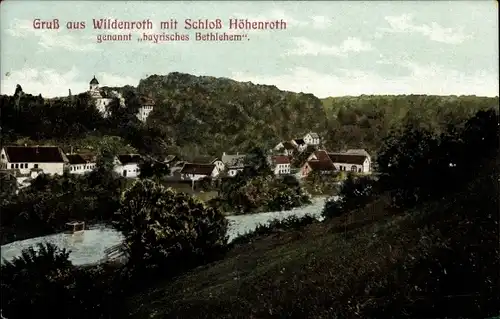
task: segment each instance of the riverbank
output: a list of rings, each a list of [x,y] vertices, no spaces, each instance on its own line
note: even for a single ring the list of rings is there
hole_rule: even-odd
[[[89,227],[91,232],[87,229],[82,235],[74,235],[61,233],[21,240],[9,243],[1,246],[1,257],[8,259],[19,256],[22,250],[42,242],[49,242],[72,251],[70,255],[70,260],[79,265],[92,264],[104,257],[104,251],[108,248],[120,243],[122,237],[120,233],[112,228],[101,225],[94,225]],[[274,219],[282,219],[292,216],[301,217],[305,215],[309,215],[320,218],[327,197],[314,197],[312,204],[284,211],[278,211],[244,215],[229,215],[225,217],[229,220],[229,228],[228,230],[229,242],[240,236],[252,231],[260,224],[265,224]]]

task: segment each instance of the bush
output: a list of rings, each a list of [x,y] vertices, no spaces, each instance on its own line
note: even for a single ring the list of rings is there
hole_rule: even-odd
[[[188,267],[197,265],[207,261],[226,247],[228,222],[221,212],[214,208],[205,206],[202,202],[184,193],[178,193],[171,189],[155,183],[149,180],[139,180],[123,193],[115,227],[125,235],[125,245],[129,255],[129,266],[136,270],[168,269],[168,273],[174,274]]]
[[[344,213],[363,207],[373,200],[376,196],[378,192],[377,187],[377,181],[369,176],[363,176],[357,177],[353,175],[349,175],[342,185],[338,200],[332,197],[326,202],[322,213],[323,217],[328,218],[338,217]]]
[[[70,253],[65,250],[61,250],[48,242],[22,251],[22,255],[10,261],[5,261],[1,267],[2,307],[3,313],[8,319],[23,318],[32,318],[34,313],[41,317],[60,318],[72,318],[69,305],[73,303],[71,296],[71,290],[73,283],[73,279],[71,275],[72,265],[68,258]]]

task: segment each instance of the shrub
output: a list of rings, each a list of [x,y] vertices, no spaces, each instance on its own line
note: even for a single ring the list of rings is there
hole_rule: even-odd
[[[72,265],[68,258],[70,252],[62,250],[51,244],[47,243],[23,250],[21,256],[15,258],[11,261],[4,261],[1,267],[2,307],[3,313],[8,319],[23,318],[32,318],[34,314],[45,317],[56,318],[72,318],[70,305],[73,301],[71,297],[71,288],[74,280],[71,275]]]
[[[167,268],[172,275],[187,267],[196,265],[211,259],[213,254],[221,252],[227,244],[227,235],[228,222],[220,211],[212,207],[207,207],[200,201],[184,193],[178,193],[171,189],[155,183],[149,180],[139,180],[122,194],[121,206],[117,214],[118,218],[115,227],[125,235],[125,245],[130,257],[128,265],[137,270]]]

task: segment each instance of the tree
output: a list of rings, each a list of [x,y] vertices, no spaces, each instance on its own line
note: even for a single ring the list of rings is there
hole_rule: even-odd
[[[227,242],[227,232],[228,222],[220,211],[210,207],[206,207],[202,202],[184,193],[178,193],[170,188],[166,188],[149,180],[139,180],[122,194],[121,203],[115,227],[125,235],[125,245],[128,252],[130,265],[137,270],[167,268],[173,274],[211,258],[213,254],[222,251]]]
[[[152,178],[159,181],[166,176],[170,175],[170,170],[167,164],[157,161],[151,158],[143,158],[139,164],[139,178],[143,179]]]
[[[23,250],[21,256],[15,258],[11,261],[6,261],[1,267],[2,309],[6,318],[31,318],[35,313],[40,316],[54,318],[72,318],[71,306],[73,302],[70,291],[73,280],[71,275],[72,265],[69,259],[69,252],[64,249],[60,249],[52,244],[48,243]]]

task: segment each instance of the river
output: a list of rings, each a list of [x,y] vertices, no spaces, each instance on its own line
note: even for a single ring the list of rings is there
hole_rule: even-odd
[[[20,255],[22,250],[39,243],[48,242],[71,251],[69,258],[74,265],[83,265],[99,263],[105,256],[104,251],[108,248],[120,244],[123,240],[123,236],[120,232],[108,227],[96,225],[80,234],[73,234],[60,233],[18,241],[1,246],[1,258],[8,260]],[[254,214],[227,216],[229,223],[228,235],[230,241],[234,240],[238,236],[254,230],[258,224],[264,224],[273,219],[282,219],[294,215],[300,217],[309,214],[320,219],[322,209],[327,197],[316,197],[312,199],[312,204],[286,211],[268,212]]]

